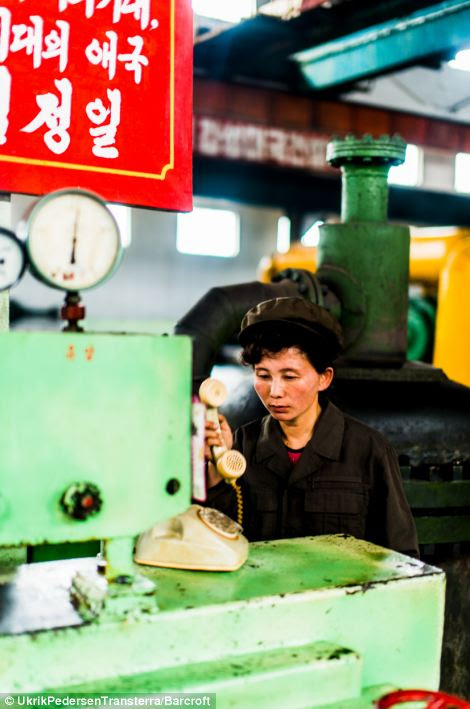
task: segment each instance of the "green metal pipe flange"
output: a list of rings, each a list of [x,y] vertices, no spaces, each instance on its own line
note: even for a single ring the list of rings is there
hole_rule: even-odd
[[[331,166],[340,167],[349,163],[362,164],[366,163],[385,164],[389,166],[398,165],[404,162],[406,153],[406,142],[398,135],[391,136],[385,135],[375,138],[368,133],[360,137],[349,134],[344,138],[334,138],[328,143],[326,157]]]
[[[341,217],[343,222],[364,221],[385,222],[387,218],[388,204],[388,173],[391,166],[400,164],[405,160],[406,150],[406,144],[401,137],[383,135],[377,139],[368,134],[358,137],[350,134],[343,139],[337,138],[332,140],[327,147],[327,159],[332,166],[341,167],[342,177],[342,192]]]
[[[320,238],[317,255],[318,277],[340,299],[342,308],[340,319],[346,342],[345,357],[351,361],[375,364],[400,365],[406,357],[407,293],[408,281],[409,227],[387,223],[388,195],[388,172],[391,166],[399,164],[405,160],[406,144],[399,136],[384,136],[374,139],[370,134],[359,137],[348,135],[345,139],[334,138],[327,147],[327,160],[334,166],[342,168],[342,186],[341,224],[325,224],[320,227]]]

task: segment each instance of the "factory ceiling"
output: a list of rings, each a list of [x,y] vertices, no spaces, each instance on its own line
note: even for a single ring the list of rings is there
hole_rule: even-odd
[[[450,0],[435,2],[428,0],[389,0],[383,3],[366,0],[340,0],[329,2],[318,0],[274,0],[260,9],[275,13],[279,7],[281,16],[262,14],[221,31],[200,33],[195,43],[195,75],[231,82],[276,88],[299,94],[333,98],[388,107],[456,121],[470,123],[470,77],[469,73],[450,68],[447,63],[458,50],[470,45],[470,0]]]

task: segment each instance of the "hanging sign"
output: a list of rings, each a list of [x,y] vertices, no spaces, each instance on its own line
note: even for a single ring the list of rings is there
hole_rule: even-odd
[[[276,126],[269,126],[239,121],[228,120],[196,114],[193,119],[194,153],[202,156],[271,164],[292,168],[337,174],[337,169],[330,166],[326,160],[326,148],[331,136],[320,132],[292,130]]]
[[[191,169],[192,13],[190,0],[40,0],[0,0],[0,191],[39,194],[66,187],[79,187],[91,189],[110,201],[182,211],[192,209]]]

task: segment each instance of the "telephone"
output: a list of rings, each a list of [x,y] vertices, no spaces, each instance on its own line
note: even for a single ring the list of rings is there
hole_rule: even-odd
[[[237,450],[229,450],[224,446],[214,446],[211,448],[217,471],[225,480],[229,484],[233,487],[237,496],[237,520],[239,525],[242,526],[243,518],[243,507],[242,492],[235,481],[246,471],[246,461],[243,455]],[[218,407],[224,402],[227,396],[227,390],[223,382],[213,378],[208,378],[201,383],[199,390],[199,397],[201,401],[206,407],[206,418],[216,424],[219,433],[221,431],[219,421]]]
[[[246,460],[239,451],[229,450],[224,446],[214,446],[212,452],[217,471],[234,489],[237,496],[237,523],[218,510],[195,504],[183,513],[153,527],[142,534],[138,539],[134,556],[136,563],[144,565],[208,571],[234,571],[241,567],[248,557],[248,540],[243,536],[241,527],[243,510],[242,493],[236,482],[246,469]],[[227,394],[225,384],[210,377],[202,383],[199,390],[199,398],[206,408],[206,418],[212,421],[220,428],[217,408],[225,401]]]
[[[235,571],[243,565],[248,555],[248,540],[242,535],[240,526],[220,511],[192,504],[185,512],[151,528],[139,537],[136,548],[135,561],[140,564],[194,570],[217,571]]]

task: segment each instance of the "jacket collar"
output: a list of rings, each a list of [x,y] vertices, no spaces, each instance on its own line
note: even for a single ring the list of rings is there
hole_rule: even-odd
[[[262,463],[276,473],[287,476],[291,468],[291,464],[287,454],[287,450],[282,439],[282,431],[277,421],[269,414],[262,419],[260,433],[257,441],[254,459],[256,463]]]
[[[262,463],[274,472],[287,477],[292,471],[292,482],[310,473],[322,464],[322,459],[339,460],[342,446],[344,431],[344,417],[341,411],[329,401],[324,408],[315,426],[314,433],[297,464],[293,468],[287,454],[286,448],[282,440],[282,431],[278,422],[269,415],[263,418],[255,452],[255,463]]]
[[[328,459],[337,461],[340,457],[344,431],[344,414],[333,404],[328,401],[315,425],[313,437],[307,445],[317,454]]]

